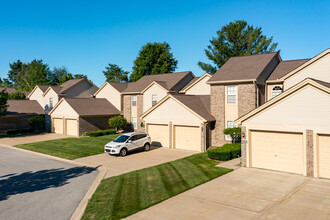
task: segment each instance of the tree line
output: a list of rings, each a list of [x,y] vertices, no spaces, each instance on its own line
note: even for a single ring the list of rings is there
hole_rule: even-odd
[[[262,28],[248,25],[246,21],[239,20],[231,23],[224,26],[217,32],[217,36],[211,39],[210,43],[204,51],[211,63],[198,62],[198,66],[204,71],[210,73],[215,73],[230,57],[246,55],[258,54],[276,51],[277,43],[273,43],[273,37],[267,37],[262,34]],[[158,42],[148,43],[142,46],[133,64],[131,73],[114,63],[109,63],[103,72],[107,82],[134,82],[147,75],[170,73],[174,72],[177,68],[178,62],[171,51],[170,45],[166,42],[161,43]],[[10,64],[10,69],[8,73],[8,77],[0,80],[0,86],[10,87],[14,87],[24,91],[31,91],[36,84],[47,85],[59,85],[71,79],[84,78],[88,76],[81,74],[71,74],[66,67],[54,67],[51,71],[48,65],[41,60],[34,60],[24,63],[18,60]]]

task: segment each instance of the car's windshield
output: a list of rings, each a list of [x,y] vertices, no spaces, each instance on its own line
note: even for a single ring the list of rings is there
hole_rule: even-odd
[[[113,141],[113,142],[122,143],[126,141],[130,136],[125,135],[121,135],[114,140]]]

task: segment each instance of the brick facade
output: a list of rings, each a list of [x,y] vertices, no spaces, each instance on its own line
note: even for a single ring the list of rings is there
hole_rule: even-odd
[[[123,95],[123,109],[122,111],[123,115],[130,124],[131,121],[131,96],[129,95]]]
[[[255,86],[255,85],[251,83],[249,84],[238,84],[237,94],[238,98],[238,117],[240,117],[251,111],[257,107],[256,87]]]
[[[306,130],[306,162],[307,176],[312,177],[314,177],[314,160],[313,143],[313,130]]]
[[[225,142],[225,137],[223,133],[223,131],[225,127],[225,86],[223,85],[211,85],[211,98],[210,100],[211,114],[215,117],[216,121],[214,127],[211,132],[211,146],[220,146],[224,144]]]
[[[246,156],[247,148],[247,142],[246,138],[247,136],[246,132],[246,128],[245,126],[241,126],[241,131],[242,135],[241,140],[241,163],[242,167],[246,167],[247,165],[247,154]]]
[[[79,120],[79,134],[80,136],[83,132],[87,132],[99,130],[103,130],[110,129],[108,122],[108,120],[112,117],[80,117]]]
[[[10,130],[24,129],[28,128],[32,128],[28,123],[28,119],[33,116],[36,116],[34,115],[9,115],[1,117],[0,118],[0,134],[6,134],[7,131]],[[42,115],[40,116],[44,117],[44,115]],[[43,128],[45,127],[41,128],[39,129],[45,129]]]
[[[145,128],[141,127],[141,123],[142,121],[140,117],[143,113],[143,95],[137,95],[137,131],[144,131],[144,129]]]

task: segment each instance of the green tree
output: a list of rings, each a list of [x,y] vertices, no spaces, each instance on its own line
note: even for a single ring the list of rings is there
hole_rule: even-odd
[[[235,127],[233,128],[227,128],[223,130],[224,134],[229,135],[231,136],[233,144],[234,143],[238,142],[238,141],[241,137],[241,128],[239,127]]]
[[[130,77],[130,81],[133,82],[138,80],[145,75],[161,74],[173,72],[177,67],[178,62],[174,57],[169,44],[165,42],[161,43],[153,42],[155,43],[148,43],[142,47],[135,61],[134,62],[133,71]]]
[[[210,41],[211,45],[207,46],[207,49],[205,49],[205,53],[209,60],[213,61],[213,65],[199,61],[198,64],[203,70],[209,73],[213,73],[217,71],[230,57],[256,54],[260,54],[270,52],[274,52],[278,44],[276,43],[272,43],[273,37],[268,38],[262,34],[262,30],[261,27],[256,27],[248,25],[246,21],[238,20],[239,21],[231,22],[221,28],[221,30],[217,31],[217,37],[213,37]]]
[[[109,123],[110,128],[116,128],[117,131],[117,133],[120,128],[124,129],[127,125],[127,120],[121,115],[117,115],[119,116],[115,116],[109,119],[108,123]]]
[[[107,64],[109,65],[104,68],[107,70],[103,71],[103,72],[106,78],[106,81],[109,82],[127,82],[128,80],[128,76],[129,72],[128,71],[124,71],[122,68],[115,64]]]
[[[20,73],[21,72],[24,65],[26,66],[27,65],[23,63],[19,60],[17,60],[17,61],[10,64],[9,62],[10,71],[9,69],[8,74],[8,80],[12,82],[14,86],[16,86],[17,87],[19,83],[18,80],[19,82],[19,77],[18,77]]]
[[[15,92],[10,94],[9,95],[9,100],[25,100],[26,98],[25,94],[20,92]]]
[[[8,80],[10,79],[5,78],[1,79],[0,77],[0,87],[4,87],[8,88],[13,87],[13,83],[10,81]]]
[[[33,116],[28,119],[28,124],[33,127],[34,127],[35,130],[39,130],[37,129],[42,126],[44,123],[44,118],[42,116],[36,115],[37,116]]]
[[[0,117],[3,116],[7,115],[6,114],[7,109],[8,105],[7,106],[8,97],[8,93],[4,90],[0,92]]]
[[[78,79],[85,78],[87,79],[87,75],[81,74],[77,74],[73,75],[74,79]]]
[[[61,79],[62,81],[63,76],[70,74],[68,70],[65,66],[61,66],[63,67],[54,67],[52,71],[49,71],[48,79],[48,83],[51,85],[58,85],[62,83]]]

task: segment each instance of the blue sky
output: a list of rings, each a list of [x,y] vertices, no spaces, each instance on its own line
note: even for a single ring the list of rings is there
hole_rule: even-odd
[[[177,71],[191,70],[197,77],[204,72],[196,65],[199,60],[208,62],[204,52],[210,40],[222,26],[231,21],[242,19],[246,20],[249,24],[262,27],[264,35],[275,37],[273,42],[279,42],[278,47],[284,60],[306,58],[312,57],[330,47],[330,1],[241,1],[236,0],[226,1],[178,1],[68,1],[8,1],[0,0],[0,78],[6,77],[10,63],[19,59],[26,62],[36,59],[42,59],[52,68],[56,66],[65,66],[74,74],[86,74],[96,85],[100,86],[104,83],[105,78],[102,72],[108,63],[114,63],[130,71],[140,48],[147,42],[167,42],[171,45],[174,55],[178,61]]]

